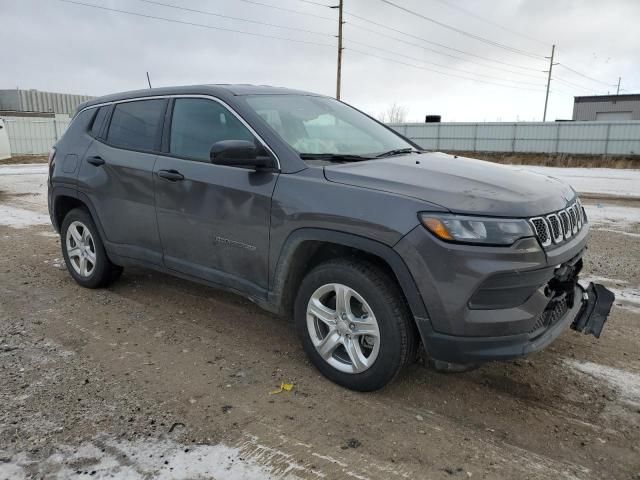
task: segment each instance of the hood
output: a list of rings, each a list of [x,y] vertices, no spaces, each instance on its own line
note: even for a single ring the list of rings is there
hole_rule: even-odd
[[[383,191],[414,198],[439,205],[455,213],[510,217],[529,217],[550,213],[566,207],[567,203],[575,197],[575,193],[569,185],[552,177],[526,170],[524,166],[510,166],[440,153],[425,153],[418,155],[406,155],[353,163],[326,166],[324,170],[327,181]]]

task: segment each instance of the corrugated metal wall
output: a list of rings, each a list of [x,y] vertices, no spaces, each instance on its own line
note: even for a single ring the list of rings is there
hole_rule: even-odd
[[[559,122],[483,123],[442,123],[396,124],[390,126],[427,150],[495,152],[528,153],[556,153],[624,155],[640,155],[640,120],[627,122]],[[70,119],[62,118],[3,117],[4,119],[13,155],[39,155],[48,153],[50,148],[64,132],[70,123]]]
[[[46,155],[51,148],[64,132],[72,120],[68,118],[41,118],[19,117],[2,117],[7,131],[12,155]]]
[[[24,112],[52,112],[58,114],[66,114],[72,116],[79,104],[89,100],[94,97],[81,95],[47,92],[36,90],[0,90],[0,110],[12,110]]]
[[[598,113],[609,112],[629,112],[631,116],[628,120],[640,120],[640,99],[631,100],[621,99],[622,100],[606,101],[601,100],[597,101],[583,101],[574,103],[573,116],[573,120],[582,121],[596,121]]]
[[[625,122],[559,122],[479,123],[418,123],[396,124],[390,126],[422,147],[429,150],[528,153],[561,153],[607,155],[640,155],[640,121],[629,121]]]

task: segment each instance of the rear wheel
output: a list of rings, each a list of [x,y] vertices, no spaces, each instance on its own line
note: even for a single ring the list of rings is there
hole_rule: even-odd
[[[113,264],[107,256],[103,244],[96,227],[89,213],[85,209],[77,208],[72,210],[65,216],[61,229],[61,239],[62,251],[68,271],[77,283],[88,288],[97,288],[105,286],[114,281],[120,276],[123,268]]]
[[[414,358],[417,345],[411,317],[394,279],[373,264],[354,260],[340,259],[321,264],[313,270],[304,278],[297,296],[294,311],[296,326],[306,352],[314,365],[329,379],[350,389],[361,391],[370,391],[382,388],[396,376],[403,366]]]

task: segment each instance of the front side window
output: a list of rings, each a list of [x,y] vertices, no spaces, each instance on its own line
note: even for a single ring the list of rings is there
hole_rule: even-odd
[[[227,109],[216,101],[197,98],[177,98],[174,103],[169,146],[169,153],[182,157],[205,162],[209,161],[211,148],[217,142],[224,140],[242,140],[254,142],[254,135]]]
[[[155,99],[127,102],[116,104],[112,117],[107,137],[107,142],[117,147],[135,150],[145,150],[149,151],[156,150],[162,124],[165,103],[164,99]]]
[[[247,104],[271,126],[287,143],[301,154],[314,155],[347,155],[370,156],[393,150],[412,148],[412,146],[396,134],[360,112],[332,98],[303,95],[251,95],[246,97]]]

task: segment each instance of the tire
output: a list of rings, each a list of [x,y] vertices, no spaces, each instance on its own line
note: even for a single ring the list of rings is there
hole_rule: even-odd
[[[77,208],[68,212],[63,221],[61,229],[61,243],[62,253],[68,270],[70,274],[78,284],[84,287],[93,289],[107,286],[119,277],[123,269],[110,261],[106,253],[102,240],[89,212],[83,208]]]
[[[415,359],[417,344],[415,325],[395,280],[371,263],[352,259],[335,259],[319,265],[306,275],[301,284],[294,305],[294,321],[304,349],[314,366],[328,379],[348,389],[365,392],[381,389],[395,378],[403,367]],[[345,299],[338,305],[338,297]]]

